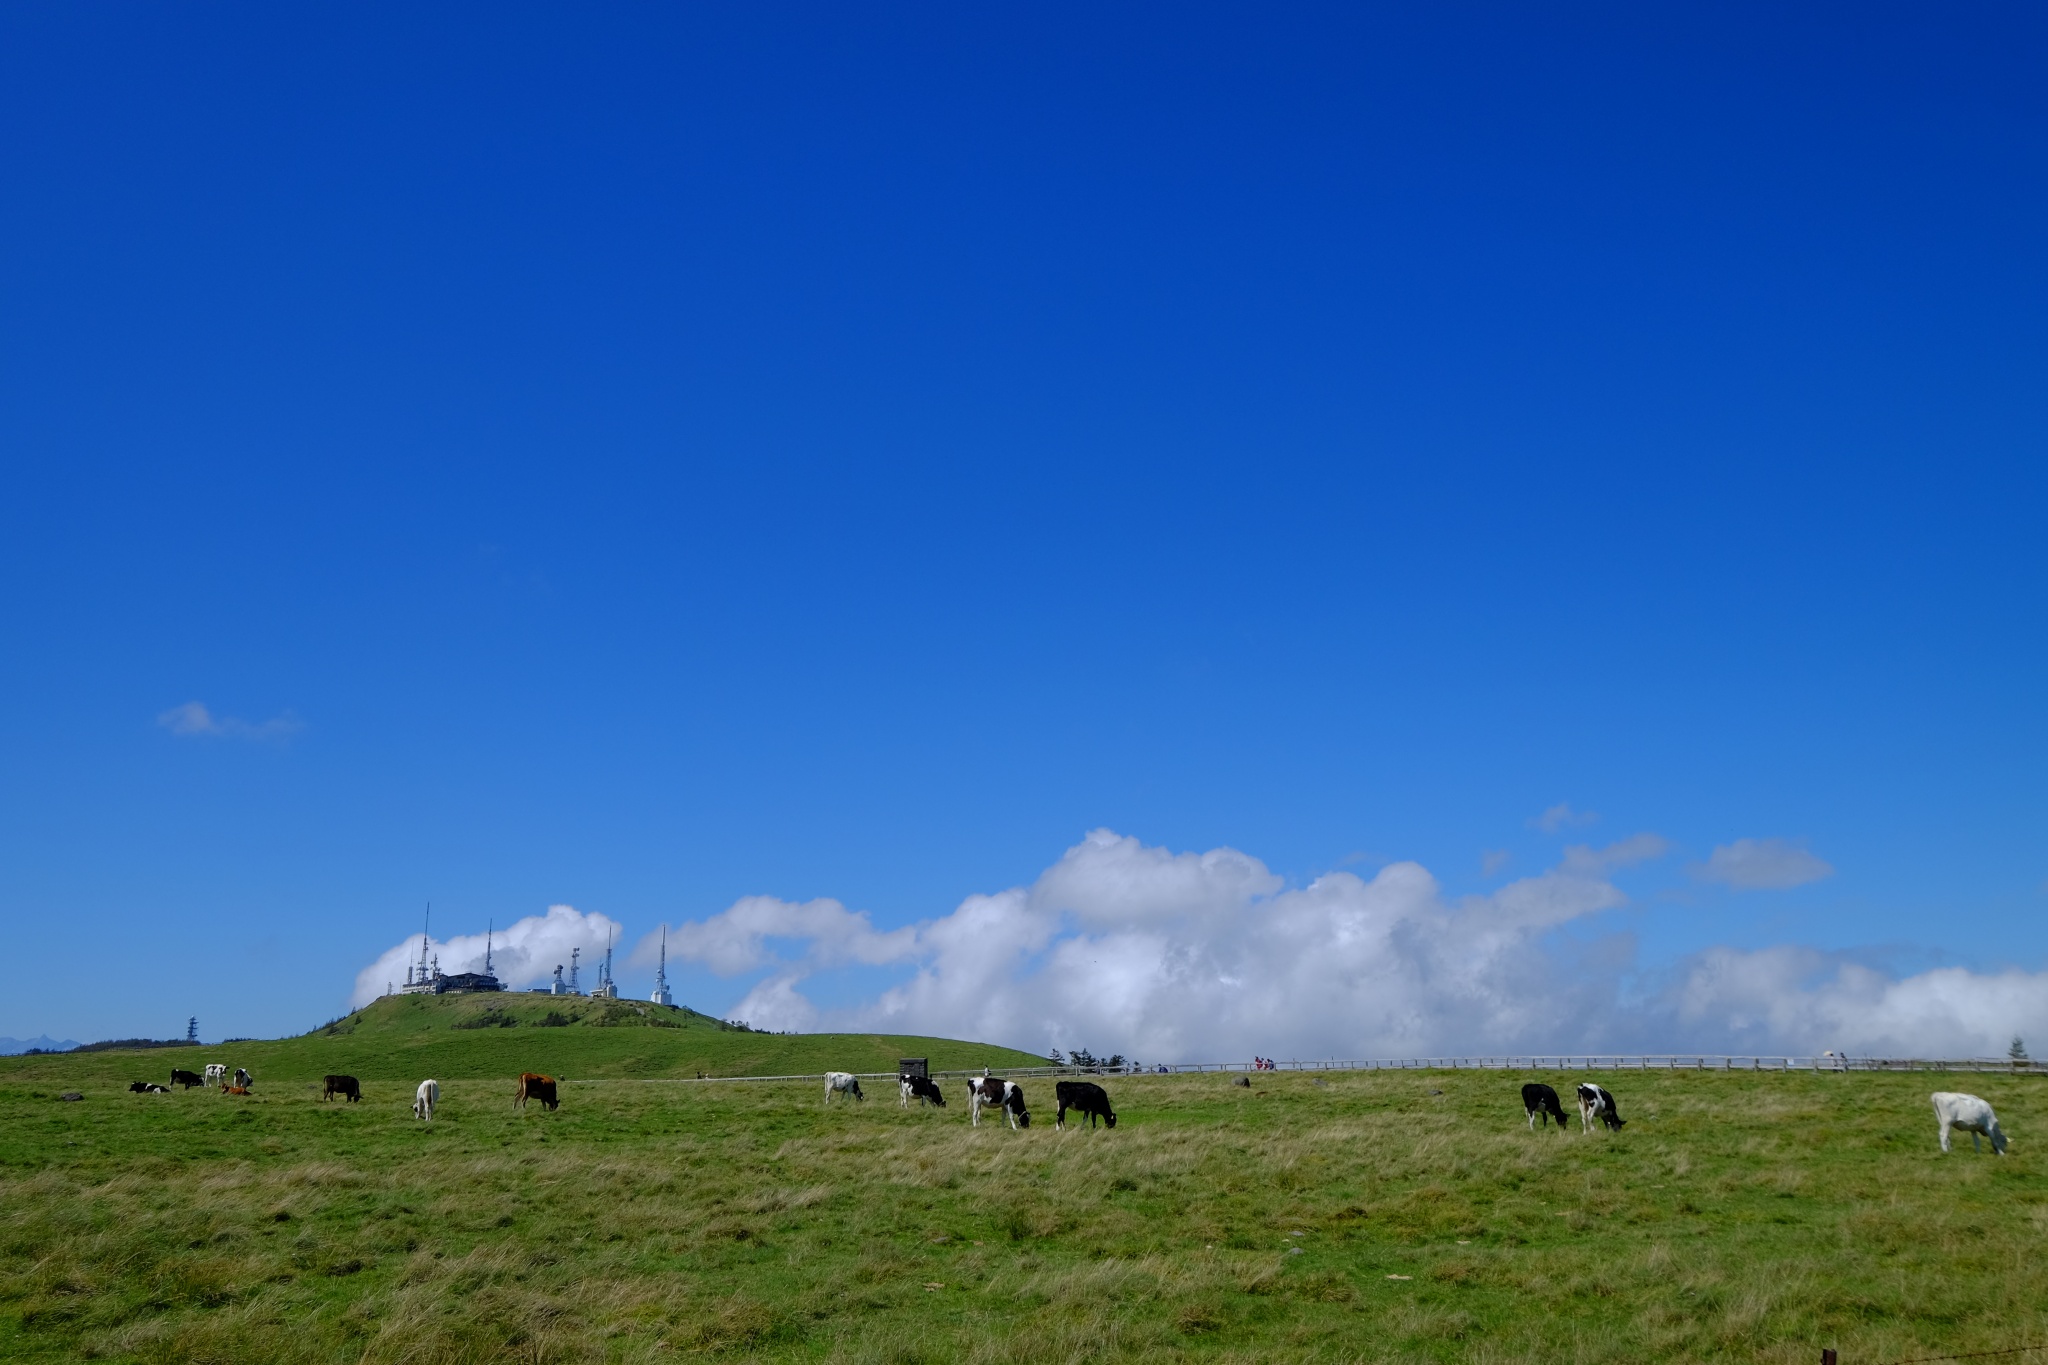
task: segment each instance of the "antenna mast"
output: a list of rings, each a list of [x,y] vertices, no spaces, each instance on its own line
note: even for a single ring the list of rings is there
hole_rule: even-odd
[[[662,934],[659,964],[655,988],[650,998],[654,1003],[673,1007],[673,1002],[665,975],[665,947],[666,927],[664,923]]]
[[[494,918],[487,922],[487,944],[486,961],[484,965],[484,975],[493,975],[492,958],[492,936],[494,932]]]

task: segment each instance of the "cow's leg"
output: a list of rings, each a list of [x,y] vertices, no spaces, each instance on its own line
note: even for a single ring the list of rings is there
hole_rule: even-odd
[[[1948,1120],[1944,1119],[1940,1122],[1939,1141],[1941,1150],[1945,1155],[1951,1151],[1950,1142],[1951,1124]]]
[[[1971,1133],[1973,1149],[1973,1153],[1981,1153],[1980,1137],[1978,1129],[1972,1129]]]

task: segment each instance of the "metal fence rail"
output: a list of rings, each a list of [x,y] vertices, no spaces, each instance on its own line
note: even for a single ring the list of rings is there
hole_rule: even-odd
[[[1474,1070],[1527,1072],[1661,1070],[1851,1072],[1966,1072],[2048,1076],[2048,1062],[2001,1059],[1916,1059],[1832,1056],[1808,1057],[1708,1054],[1519,1054],[1498,1056],[1302,1061],[1276,1061],[1263,1068],[1252,1062],[1185,1063],[1116,1070],[1056,1065],[997,1069],[1004,1078],[1020,1079],[1114,1075],[1119,1076],[1278,1072],[1352,1072]],[[701,1083],[820,1081],[822,1072],[797,1075],[720,1077],[588,1078],[573,1083],[587,1084],[619,1082],[696,1084]],[[932,1079],[962,1079],[985,1074],[977,1069],[932,1070]],[[896,1071],[856,1073],[862,1080],[894,1081]]]

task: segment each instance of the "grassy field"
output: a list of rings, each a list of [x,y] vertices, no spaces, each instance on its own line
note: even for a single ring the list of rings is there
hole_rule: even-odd
[[[1812,1361],[1833,1344],[1845,1365],[2048,1341],[2048,1194],[2040,1081],[1992,1076],[1625,1073],[1606,1077],[1630,1123],[1619,1135],[1525,1131],[1512,1073],[1269,1074],[1245,1090],[1216,1075],[1111,1080],[1123,1122],[1113,1131],[1053,1131],[1050,1081],[1026,1082],[1037,1121],[1027,1132],[969,1128],[962,1096],[947,1111],[900,1111],[892,1097],[824,1107],[812,1085],[572,1081],[558,1113],[511,1111],[508,1071],[472,1080],[445,1064],[443,1109],[430,1128],[409,1117],[411,1054],[358,1105],[324,1104],[303,1085],[262,1082],[246,1101],[208,1092],[138,1097],[112,1088],[135,1055],[22,1059],[0,1073],[0,1358],[233,1362],[653,1361],[694,1354],[845,1361],[1315,1360]],[[1985,1094],[2015,1138],[2011,1156],[1940,1155],[1927,1093],[1939,1085]],[[361,1031],[294,1044],[311,1061],[364,1042]],[[58,1085],[86,1090],[85,1102],[57,1103]]]

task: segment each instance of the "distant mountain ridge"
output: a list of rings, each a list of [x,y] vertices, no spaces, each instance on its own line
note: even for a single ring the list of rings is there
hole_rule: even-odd
[[[78,1047],[78,1043],[72,1040],[57,1040],[45,1035],[30,1039],[18,1039],[10,1037],[0,1037],[0,1055],[17,1055],[33,1049],[39,1049],[47,1051],[63,1051]]]

